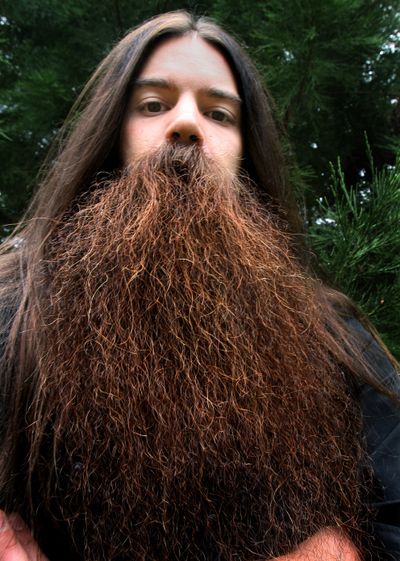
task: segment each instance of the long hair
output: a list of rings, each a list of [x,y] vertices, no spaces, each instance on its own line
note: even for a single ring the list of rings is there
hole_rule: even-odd
[[[151,51],[163,40],[189,33],[195,33],[212,45],[224,55],[234,74],[243,103],[242,111],[243,169],[257,186],[260,196],[283,218],[292,234],[297,234],[298,250],[303,249],[301,221],[293,193],[289,185],[277,127],[275,123],[273,102],[255,67],[245,52],[234,38],[206,17],[195,17],[182,9],[154,17],[130,31],[111,51],[99,65],[78,97],[51,148],[42,169],[39,187],[28,208],[9,240],[4,243],[0,274],[0,293],[5,299],[5,305],[14,308],[17,302],[18,311],[11,332],[11,340],[15,341],[27,316],[31,327],[35,324],[34,300],[37,288],[33,280],[33,272],[42,258],[44,244],[51,234],[57,221],[65,212],[77,196],[89,188],[94,179],[121,166],[119,150],[121,127],[134,82]],[[22,328],[24,332],[20,342],[23,363],[35,344],[31,339],[32,329]],[[5,331],[10,331],[8,324]]]
[[[230,65],[238,84],[239,93],[243,99],[242,137],[245,150],[243,167],[264,194],[280,209],[293,232],[299,229],[299,218],[292,192],[289,188],[279,142],[279,137],[273,114],[273,103],[256,69],[244,51],[234,39],[214,23],[204,17],[196,18],[183,10],[155,17],[131,31],[117,44],[100,64],[84,88],[73,107],[48,158],[49,169],[25,217],[33,219],[25,232],[25,236],[33,229],[41,238],[50,226],[52,219],[62,214],[78,193],[85,189],[97,173],[111,171],[120,165],[119,151],[120,131],[133,83],[149,54],[159,42],[169,37],[195,33],[222,52]],[[40,218],[40,224],[35,221]]]
[[[53,232],[58,222],[80,194],[88,190],[97,177],[110,173],[121,166],[119,151],[121,126],[134,81],[151,51],[164,39],[194,32],[225,55],[237,82],[240,96],[243,100],[242,135],[244,148],[243,169],[257,187],[260,197],[287,225],[288,231],[295,235],[301,233],[301,222],[293,194],[290,189],[279,141],[279,133],[275,123],[273,103],[253,64],[235,39],[206,17],[195,17],[184,11],[177,11],[155,17],[132,30],[117,44],[97,68],[74,105],[46,161],[40,187],[12,237],[4,244],[0,274],[0,297],[2,301],[4,362],[2,386],[7,407],[2,408],[2,453],[0,457],[0,487],[4,492],[5,502],[14,465],[23,460],[17,457],[24,437],[25,412],[35,385],[35,349],[37,333],[40,328],[39,283],[37,283],[45,244]],[[332,349],[333,356],[351,373],[368,376],[368,369],[356,342],[334,308],[339,308],[349,315],[356,310],[345,297],[321,285],[315,296],[321,300],[329,311],[326,315],[327,331],[334,334],[339,343]]]

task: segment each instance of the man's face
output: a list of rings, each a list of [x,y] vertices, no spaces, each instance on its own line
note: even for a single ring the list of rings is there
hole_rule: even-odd
[[[145,64],[135,84],[121,132],[121,152],[124,165],[130,164],[138,157],[153,151],[165,142],[178,142],[186,144],[199,144],[206,154],[233,173],[237,171],[242,153],[242,142],[240,126],[240,100],[232,71],[221,53],[195,34],[168,39],[155,49]]]

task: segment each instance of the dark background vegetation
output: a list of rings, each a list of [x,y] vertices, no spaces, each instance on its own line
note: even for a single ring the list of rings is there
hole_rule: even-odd
[[[237,37],[253,57],[276,101],[276,112],[285,133],[285,149],[289,158],[292,181],[298,195],[313,247],[332,281],[352,297],[371,318],[394,353],[400,358],[400,173],[396,156],[399,150],[400,106],[399,60],[400,48],[399,2],[364,0],[218,0],[177,2],[172,0],[150,0],[145,3],[129,0],[4,0],[0,5],[0,223],[3,237],[20,217],[37,183],[37,175],[47,150],[76,96],[97,64],[126,31],[146,18],[161,12],[184,8],[213,17]]]

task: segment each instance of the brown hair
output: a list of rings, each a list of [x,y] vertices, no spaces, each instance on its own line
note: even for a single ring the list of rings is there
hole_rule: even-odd
[[[45,223],[62,214],[77,194],[87,186],[99,171],[109,172],[119,166],[119,133],[133,82],[149,53],[157,43],[170,36],[177,36],[189,33],[196,33],[223,53],[231,66],[236,77],[243,102],[242,136],[245,148],[244,167],[261,192],[267,195],[281,210],[294,231],[298,231],[299,221],[292,193],[288,186],[273,113],[272,101],[262,85],[260,77],[247,55],[235,40],[218,26],[205,17],[196,18],[185,11],[177,11],[155,17],[129,32],[112,50],[100,64],[86,85],[73,107],[48,159],[50,166],[38,192],[30,207],[27,217],[46,219],[32,227],[37,231],[45,228]]]
[[[4,244],[0,275],[0,293],[3,297],[3,308],[10,309],[10,317],[18,308],[9,339],[9,346],[14,356],[18,348],[22,372],[26,371],[35,345],[35,326],[38,311],[35,303],[38,288],[32,278],[43,256],[43,247],[59,219],[70,206],[76,197],[89,188],[94,179],[119,167],[119,140],[120,130],[133,83],[143,63],[157,43],[168,37],[196,33],[223,53],[231,66],[236,78],[243,103],[242,133],[245,150],[243,166],[256,185],[259,191],[283,217],[293,233],[299,232],[301,224],[294,197],[289,187],[273,114],[272,101],[263,86],[257,70],[235,39],[206,17],[195,17],[185,11],[176,11],[154,17],[129,32],[111,51],[99,65],[74,104],[43,165],[40,186],[25,215],[18,225],[12,237]],[[2,324],[7,335],[11,330],[7,321]]]
[[[25,215],[16,228],[13,235],[3,246],[2,269],[0,273],[0,291],[13,306],[16,300],[20,304],[13,331],[15,339],[22,317],[22,311],[27,305],[32,310],[35,289],[31,274],[43,256],[42,250],[57,221],[65,212],[77,196],[89,188],[94,179],[119,167],[119,140],[120,130],[134,79],[140,71],[141,66],[157,43],[168,37],[196,33],[223,53],[234,72],[243,101],[242,118],[242,134],[244,147],[243,168],[257,186],[259,193],[284,220],[293,234],[301,233],[301,221],[294,196],[289,186],[273,112],[273,103],[254,65],[235,39],[206,17],[195,17],[182,9],[154,17],[133,29],[118,43],[98,66],[74,104],[48,155],[42,169],[40,186]],[[25,333],[21,343],[28,350],[33,344]],[[298,243],[298,249],[303,249],[302,243]]]
[[[111,172],[120,166],[118,146],[121,125],[133,82],[147,56],[157,43],[168,37],[196,33],[223,53],[234,72],[243,102],[243,118],[242,131],[245,150],[243,168],[257,186],[259,194],[286,223],[293,234],[301,232],[301,222],[292,192],[289,187],[277,131],[273,116],[273,104],[254,66],[236,40],[207,18],[196,18],[184,11],[176,11],[152,18],[127,34],[100,64],[78,98],[47,159],[40,187],[27,212],[11,239],[4,245],[0,280],[3,308],[8,315],[3,324],[6,337],[9,331],[7,351],[8,368],[3,369],[2,387],[9,400],[8,409],[3,410],[3,444],[0,468],[0,488],[5,488],[11,475],[10,471],[17,461],[18,443],[16,433],[23,439],[24,409],[35,381],[31,376],[35,366],[35,348],[40,316],[38,280],[45,242],[51,235],[59,220],[77,197],[88,189],[97,176]],[[314,295],[327,307],[327,328],[341,343],[331,352],[339,362],[355,374],[368,376],[368,369],[355,338],[347,330],[339,315],[334,310],[332,303],[346,315],[357,312],[347,297],[323,287]]]

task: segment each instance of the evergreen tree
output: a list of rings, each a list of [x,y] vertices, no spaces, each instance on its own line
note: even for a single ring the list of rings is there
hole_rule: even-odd
[[[371,179],[362,179],[354,186],[347,186],[340,161],[330,169],[331,193],[334,204],[322,196],[319,202],[319,216],[310,228],[309,232],[313,246],[327,275],[337,287],[350,296],[371,319],[392,351],[400,358],[400,325],[399,319],[400,306],[400,154],[394,166],[387,166],[379,172],[373,163],[370,151],[367,152],[370,160]]]
[[[350,182],[356,181],[360,171],[368,168],[364,147],[364,135],[367,133],[377,167],[394,163],[394,154],[391,148],[392,139],[398,135],[400,127],[398,108],[400,85],[398,70],[400,53],[399,44],[399,2],[367,0],[269,0],[250,4],[238,2],[230,10],[231,0],[216,0],[213,10],[219,20],[238,35],[243,37],[257,63],[277,103],[278,113],[290,139],[291,147],[300,170],[305,172],[309,188],[306,193],[306,208],[311,209],[317,195],[325,195],[328,189],[329,163],[340,157],[346,176]]]

